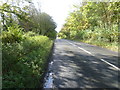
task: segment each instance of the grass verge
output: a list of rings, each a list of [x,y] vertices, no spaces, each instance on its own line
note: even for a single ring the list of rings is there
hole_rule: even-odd
[[[118,52],[119,48],[118,48],[119,46],[120,45],[116,42],[109,43],[111,42],[98,41],[85,40],[73,39],[72,40],[80,42],[82,42],[90,44],[97,46],[99,46],[103,48],[106,48],[112,51]]]

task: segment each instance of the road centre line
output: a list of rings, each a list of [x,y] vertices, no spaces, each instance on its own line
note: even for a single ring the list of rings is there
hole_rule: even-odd
[[[80,47],[79,47],[76,45],[72,43],[67,41],[68,43],[80,49],[93,56],[96,56],[94,55],[90,52]],[[104,60],[105,59],[99,59],[102,61],[116,69],[120,71],[120,68],[119,68],[116,66]]]

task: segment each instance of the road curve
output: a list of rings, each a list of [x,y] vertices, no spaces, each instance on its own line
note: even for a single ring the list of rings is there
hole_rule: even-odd
[[[56,39],[55,44],[53,56],[53,62],[52,67],[54,83],[53,83],[55,88],[118,88],[118,86],[120,81],[118,78],[118,73],[120,70],[118,63],[118,53],[106,49],[91,45],[79,42],[75,42],[70,40],[62,39]]]

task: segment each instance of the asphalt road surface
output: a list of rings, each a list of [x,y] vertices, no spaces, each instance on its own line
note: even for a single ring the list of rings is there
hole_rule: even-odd
[[[120,80],[118,77],[119,76],[118,73],[120,70],[118,63],[118,53],[116,52],[111,51],[104,48],[100,48],[100,47],[84,43],[71,41],[71,40],[62,39],[58,39],[55,41],[55,45],[53,55],[53,62],[52,66],[53,78],[54,82],[53,83],[54,87],[59,88],[118,88]]]

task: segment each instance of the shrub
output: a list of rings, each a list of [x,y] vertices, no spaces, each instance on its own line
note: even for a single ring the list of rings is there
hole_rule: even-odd
[[[34,32],[30,31],[29,31],[23,35],[26,37],[29,36],[34,36],[39,35]]]
[[[44,36],[30,36],[28,37],[27,37],[20,42],[10,43],[4,44],[3,42],[2,47],[2,53],[3,73],[3,88],[33,88],[37,87],[37,86],[40,81],[41,77],[43,74],[45,70],[45,63],[47,62],[47,58],[49,54],[52,44],[52,42],[48,37]]]
[[[5,43],[11,43],[20,42],[23,38],[23,29],[18,26],[19,25],[16,25],[8,27],[8,31],[2,31],[2,42]]]

